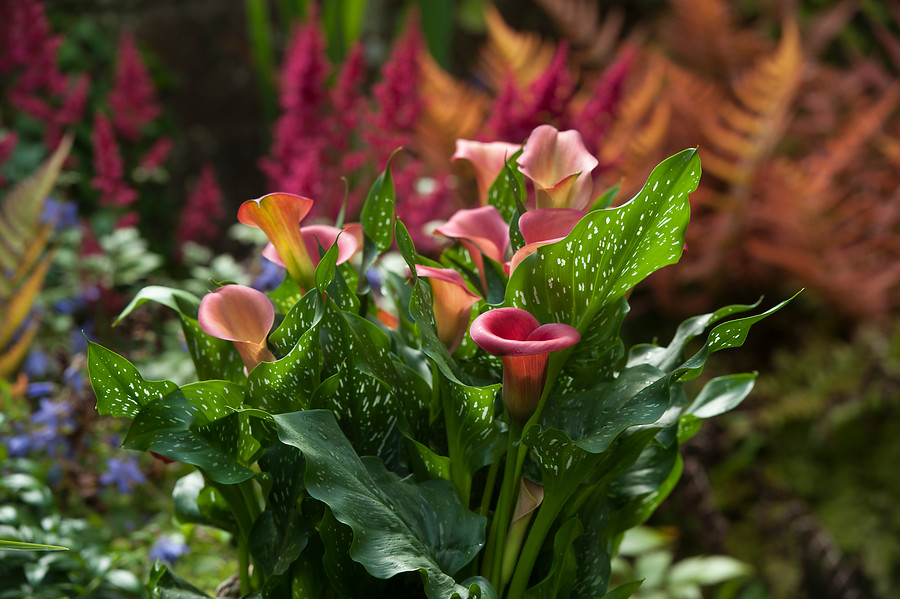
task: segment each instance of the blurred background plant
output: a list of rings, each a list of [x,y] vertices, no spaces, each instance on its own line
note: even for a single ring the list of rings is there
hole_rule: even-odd
[[[722,585],[728,597],[888,597],[900,585],[897,520],[891,507],[900,490],[890,468],[897,458],[899,245],[898,240],[900,3],[805,0],[789,3],[664,0],[496,0],[390,0],[191,2],[0,0],[0,195],[6,217],[14,186],[31,176],[70,132],[72,143],[54,191],[44,189],[29,206],[28,231],[3,229],[4,302],[24,286],[23,272],[39,272],[14,313],[5,304],[0,358],[16,364],[2,371],[4,477],[24,472],[52,490],[53,503],[39,508],[112,526],[97,547],[145,537],[136,561],[123,549],[111,560],[138,575],[158,532],[188,544],[178,568],[202,568],[213,585],[227,576],[219,562],[202,564],[200,545],[223,543],[160,516],[155,491],[125,504],[112,497],[120,484],[169,493],[177,475],[149,456],[123,456],[108,441],[122,431],[95,416],[83,376],[83,334],[122,348],[126,339],[143,374],[187,382],[194,375],[180,357],[180,325],[154,310],[142,310],[113,329],[110,323],[137,289],[150,282],[202,293],[209,279],[273,287],[282,273],[269,263],[247,262],[248,249],[263,241],[218,226],[244,200],[277,189],[315,197],[323,220],[333,219],[346,202],[349,218],[392,152],[399,211],[421,248],[439,249],[430,224],[478,200],[473,174],[465,162],[450,162],[456,138],[519,141],[540,122],[578,130],[601,161],[595,174],[597,189],[620,185],[619,202],[629,198],[662,156],[699,145],[703,169],[681,268],[659,271],[632,299],[635,314],[673,326],[682,315],[764,294],[778,298],[804,285],[793,325],[772,331],[746,356],[761,373],[757,391],[741,410],[695,437],[688,449],[684,479],[658,519],[682,531],[666,549],[676,561],[693,554],[728,554],[754,567],[754,580]],[[130,528],[111,521],[120,510],[134,521]]]

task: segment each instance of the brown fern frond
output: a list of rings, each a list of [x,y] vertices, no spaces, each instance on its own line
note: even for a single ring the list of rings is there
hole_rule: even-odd
[[[474,139],[484,122],[491,103],[490,98],[484,93],[463,82],[456,79],[441,69],[429,52],[423,51],[419,56],[420,78],[419,86],[422,110],[416,126],[417,150],[427,164],[434,166],[444,165],[453,153],[456,139]]]
[[[788,21],[783,27],[779,46],[772,54],[758,61],[753,68],[737,79],[733,86],[735,100],[724,102],[715,118],[706,122],[704,137],[709,140],[704,165],[707,171],[734,185],[745,186],[750,182],[757,167],[781,137],[789,119],[791,105],[802,76],[803,59],[798,30],[794,23]]]
[[[484,79],[484,83],[496,92],[511,73],[519,87],[525,87],[545,72],[552,61],[556,50],[556,45],[551,41],[543,40],[539,34],[534,32],[518,32],[506,23],[497,9],[489,5],[485,9],[485,19],[487,30],[487,46],[481,50],[477,59],[478,69]]]
[[[608,64],[622,35],[625,19],[624,11],[615,6],[601,19],[599,12],[599,4],[593,0],[537,0],[539,4],[553,21],[563,37],[569,41],[573,49],[573,56],[579,64],[587,68],[598,68],[603,65]]]
[[[708,79],[697,73],[690,71],[668,59],[664,59],[666,88],[665,94],[672,106],[671,139],[669,150],[675,151],[688,147],[700,146],[703,141],[700,133],[704,122],[710,114],[718,113],[726,94],[724,89],[717,82]]]

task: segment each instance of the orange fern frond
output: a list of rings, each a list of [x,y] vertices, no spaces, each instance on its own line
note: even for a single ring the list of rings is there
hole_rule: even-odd
[[[52,251],[47,251],[47,245],[52,223],[41,223],[41,216],[46,197],[50,194],[72,143],[71,137],[67,136],[46,163],[32,176],[19,184],[8,193],[0,204],[0,269],[13,273],[10,277],[2,279],[0,290],[0,312],[3,316],[0,322],[0,379],[11,376],[25,354],[37,330],[38,320],[25,324],[32,307],[39,293],[53,258]]]
[[[800,82],[803,68],[803,58],[798,31],[795,23],[789,22],[784,25],[779,46],[773,53],[757,62],[754,67],[737,79],[733,86],[735,101],[725,101],[716,117],[706,122],[704,133],[709,145],[703,158],[705,170],[734,185],[745,186],[749,183],[758,165],[781,137],[789,119],[791,105]]]
[[[420,75],[419,91],[422,104],[422,111],[416,126],[417,150],[428,165],[445,165],[454,151],[456,139],[474,139],[484,122],[491,103],[490,98],[484,93],[463,82],[456,79],[442,69],[426,50],[419,55]]]
[[[589,68],[598,68],[603,65],[608,64],[622,35],[625,18],[624,11],[614,6],[604,17],[600,18],[598,2],[591,0],[538,0],[538,4],[542,7],[555,24],[560,32],[572,45],[574,58],[583,66]]]
[[[673,15],[666,19],[660,34],[674,54],[684,61],[705,74],[718,78],[727,76],[746,63],[756,45],[755,37],[737,27],[731,3],[724,0],[669,0]]]
[[[511,73],[519,87],[524,87],[531,83],[547,70],[554,57],[556,46],[553,42],[544,40],[536,32],[520,32],[515,30],[506,23],[498,10],[489,5],[485,10],[485,17],[488,39],[487,45],[479,54],[477,61],[479,70],[484,78],[484,82],[494,90],[499,90],[507,77]]]

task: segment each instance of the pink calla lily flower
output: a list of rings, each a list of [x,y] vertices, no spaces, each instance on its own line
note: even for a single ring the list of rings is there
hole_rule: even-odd
[[[598,165],[598,161],[585,147],[580,134],[574,130],[561,132],[549,125],[541,125],[531,133],[517,162],[523,175],[532,181],[535,191],[537,208],[569,208],[583,210],[589,208],[592,198],[593,184],[590,172]]]
[[[314,269],[318,264],[320,259],[319,245],[327,251],[334,243],[338,243],[338,253],[337,264],[344,263],[351,259],[359,247],[359,243],[356,236],[350,231],[327,225],[312,225],[300,228],[301,237]],[[285,266],[285,264],[274,245],[270,242],[263,250],[262,255],[274,263]]]
[[[446,222],[435,229],[435,233],[451,239],[459,240],[468,251],[481,277],[482,285],[486,287],[483,258],[482,254],[499,263],[504,263],[509,244],[509,227],[495,207],[491,206],[486,206],[480,208],[459,210]]]
[[[420,265],[416,265],[416,271],[419,277],[429,278],[433,296],[433,308],[439,337],[450,353],[454,352],[460,345],[467,329],[471,313],[471,306],[482,298],[471,292],[460,274],[452,269],[437,268]]]
[[[301,234],[299,224],[308,213],[313,205],[313,200],[287,193],[272,193],[257,199],[244,202],[240,207],[238,213],[238,220],[244,224],[262,229],[270,240],[290,276],[304,289],[311,289],[315,283],[315,268]]]
[[[239,285],[226,285],[206,295],[200,303],[198,317],[199,326],[205,332],[214,337],[233,342],[241,357],[248,373],[261,362],[274,362],[276,359],[266,344],[267,337],[274,322],[274,306],[265,294],[250,287]]]
[[[526,212],[521,216],[518,223],[520,231],[526,244],[514,254],[509,264],[508,274],[512,273],[521,261],[540,247],[563,239],[570,233],[579,220],[585,216],[585,211],[571,209],[539,209]]]
[[[507,160],[520,149],[520,145],[504,142],[490,142],[486,143],[468,140],[458,139],[456,143],[456,148],[451,160],[467,160],[474,168],[479,194],[479,201],[481,206],[486,206],[488,201],[488,193],[491,186],[503,170]]]
[[[502,358],[503,366],[503,401],[513,421],[523,425],[535,410],[542,394],[546,376],[549,353],[573,346],[580,341],[580,335],[574,327],[563,323],[540,324],[534,316],[525,310],[507,307],[490,310],[477,317],[470,328],[470,334],[474,342],[487,352]]]

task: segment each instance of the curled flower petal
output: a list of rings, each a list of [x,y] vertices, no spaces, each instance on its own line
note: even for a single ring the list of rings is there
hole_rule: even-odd
[[[299,229],[308,255],[314,268],[321,261],[319,246],[327,251],[336,241],[338,245],[338,252],[337,265],[349,261],[357,250],[359,245],[357,239],[354,235],[339,228],[327,225],[313,225]],[[285,265],[274,245],[270,242],[263,250],[262,255],[271,261],[284,267]]]
[[[570,208],[584,210],[589,207],[592,197],[593,185],[590,172],[598,165],[598,161],[585,147],[580,134],[574,130],[561,132],[549,125],[541,125],[531,133],[517,162],[523,175],[531,180],[535,188],[537,208]]]
[[[201,329],[211,336],[233,342],[249,372],[261,361],[275,361],[275,357],[267,347],[266,340],[274,321],[274,307],[266,295],[250,287],[239,285],[226,285],[205,296],[201,302],[198,314],[198,322]]]
[[[244,224],[262,229],[276,250],[291,277],[304,289],[312,288],[315,282],[314,273],[315,268],[301,234],[299,224],[312,208],[313,200],[287,193],[273,193],[254,200],[245,201],[240,207],[238,213],[238,220]]]
[[[433,306],[438,335],[441,340],[451,353],[457,349],[464,337],[471,313],[471,306],[481,298],[469,290],[461,275],[455,270],[416,265],[417,276],[429,278],[433,295]]]
[[[477,317],[470,328],[470,334],[474,342],[490,354],[500,356],[503,362],[503,400],[512,419],[522,425],[535,410],[543,392],[549,353],[570,347],[580,341],[580,335],[575,328],[562,323],[540,324],[532,314],[519,308],[498,308],[484,313]]]
[[[503,170],[508,159],[520,149],[520,145],[504,142],[491,142],[487,143],[457,139],[455,152],[451,158],[453,160],[467,160],[474,168],[479,194],[479,201],[482,206],[486,206],[488,201],[488,193],[491,186]]]
[[[586,214],[580,210],[566,209],[539,209],[528,211],[519,218],[519,228],[526,244],[514,254],[509,265],[510,274],[524,258],[533,253],[540,247],[563,239],[570,233],[579,220]]]
[[[483,255],[499,263],[504,263],[509,244],[509,227],[495,207],[491,206],[486,206],[480,208],[459,210],[446,222],[435,229],[435,233],[451,239],[459,240],[470,254],[481,277],[482,285],[486,285],[485,279]]]

